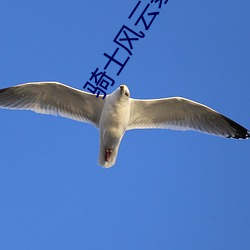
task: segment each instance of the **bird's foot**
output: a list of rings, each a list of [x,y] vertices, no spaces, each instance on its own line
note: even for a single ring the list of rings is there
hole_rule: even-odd
[[[108,162],[110,158],[112,151],[111,149],[106,149],[105,157],[105,161]]]

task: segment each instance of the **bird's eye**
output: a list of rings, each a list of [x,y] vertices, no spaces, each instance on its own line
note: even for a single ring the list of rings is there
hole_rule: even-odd
[[[128,92],[125,92],[125,95],[128,96],[129,96]]]

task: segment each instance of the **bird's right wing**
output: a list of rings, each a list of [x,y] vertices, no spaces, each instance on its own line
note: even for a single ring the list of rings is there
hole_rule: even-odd
[[[58,115],[76,120],[78,121],[90,123],[98,127],[104,101],[101,96],[98,98],[93,94],[78,90],[57,82],[35,82],[18,85],[10,88],[0,89],[0,107],[2,108],[24,110],[31,110],[40,113],[45,114]]]
[[[169,98],[146,100],[130,99],[131,107],[129,124],[127,129],[161,128],[177,130],[194,130],[206,133],[225,137],[244,138],[250,137],[250,132],[242,126],[212,109],[202,104],[180,97],[172,97],[174,98]]]

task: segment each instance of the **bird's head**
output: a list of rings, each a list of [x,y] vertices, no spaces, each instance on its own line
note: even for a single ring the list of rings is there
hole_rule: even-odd
[[[123,84],[119,86],[110,96],[111,98],[117,100],[115,101],[124,102],[128,102],[129,104],[130,97],[129,99],[130,95],[130,92],[127,86]]]
[[[130,96],[130,92],[127,86],[123,84],[122,85],[121,84],[119,88],[118,88],[120,92],[121,97],[124,98],[128,99]]]

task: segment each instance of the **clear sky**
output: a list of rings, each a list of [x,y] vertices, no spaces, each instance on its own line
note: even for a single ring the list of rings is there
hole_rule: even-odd
[[[0,110],[1,131],[0,150],[0,249],[6,250],[79,249],[146,249],[171,250],[250,249],[250,141],[227,139],[194,132],[184,132],[164,130],[136,130],[127,132],[121,144],[116,165],[110,169],[103,169],[97,165],[99,142],[98,130],[90,125],[59,117],[41,115],[28,111]],[[181,96],[203,103],[215,109],[246,127],[250,128],[249,72],[250,65],[249,26],[250,1],[246,0],[212,0],[208,1],[192,0],[171,0],[160,9],[150,28],[146,31],[141,21],[134,25],[140,14],[149,2],[143,0],[131,19],[127,19],[138,0],[121,1],[117,0],[69,1],[42,0],[0,1],[0,88],[32,81],[59,81],[80,90],[96,68],[103,68],[107,62],[104,53],[113,54],[117,46],[113,41],[123,24],[136,31],[144,31],[145,37],[133,42],[133,54],[119,76],[115,76],[120,67],[112,62],[106,71],[117,82],[107,90],[109,94],[122,83],[128,84],[132,98],[153,98]],[[118,58],[122,63],[129,54],[120,48]],[[149,11],[158,11],[159,2],[150,5]]]

